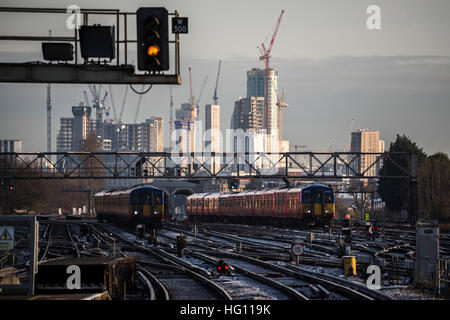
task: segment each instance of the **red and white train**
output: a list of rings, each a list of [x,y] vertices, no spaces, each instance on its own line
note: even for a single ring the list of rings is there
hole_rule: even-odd
[[[225,221],[235,223],[282,225],[291,225],[296,226],[312,224],[328,224],[335,215],[335,202],[333,189],[327,186],[319,184],[314,184],[309,186],[301,187],[264,190],[256,191],[249,191],[237,193],[204,193],[192,194],[187,198],[186,211],[188,217],[192,222],[203,221],[207,222],[220,221]]]

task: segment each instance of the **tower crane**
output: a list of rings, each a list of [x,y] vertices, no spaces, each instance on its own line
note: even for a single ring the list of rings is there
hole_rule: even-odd
[[[138,98],[138,103],[134,119],[133,123],[137,123],[137,120],[140,108],[143,95],[144,94],[140,94]],[[144,89],[144,83],[141,88],[141,93]]]
[[[110,120],[110,114],[109,109],[110,111],[110,107],[106,107],[105,104],[106,99],[108,95],[108,93],[105,89],[105,93],[103,97],[100,102],[100,104],[101,108],[105,110],[105,114]]]
[[[284,11],[282,10],[277,22],[277,23],[269,46],[267,50],[263,42],[259,48],[261,52],[260,60],[265,61],[265,96],[265,122],[266,128],[269,132],[271,128],[269,124],[269,76],[270,66],[269,64],[271,56],[270,55],[281,21]]]
[[[109,88],[111,104],[113,109],[114,116],[114,120],[117,121],[118,118],[117,115],[116,109],[114,104],[113,93],[111,84],[109,84]]]
[[[118,121],[118,123],[122,123],[122,117],[124,109],[127,96],[129,86],[126,86],[124,96],[122,103],[121,109]]]
[[[352,118],[350,123],[349,130],[349,135],[346,148],[345,147],[345,152],[350,152],[351,150],[351,134],[353,130],[354,126],[354,118]]]
[[[206,84],[208,77],[209,76],[205,76],[205,78],[202,85],[201,90],[196,102],[196,112],[197,112],[196,116],[198,117],[200,114],[199,109],[200,111],[200,101]]]
[[[94,85],[88,84],[89,89],[93,98],[93,108],[96,109],[96,119],[98,123],[101,123],[102,121],[102,115],[103,109],[101,105],[100,104],[100,95],[102,87],[102,86],[100,83],[98,91],[95,83]],[[89,106],[88,103],[87,106]],[[85,98],[86,100],[86,95]]]
[[[84,89],[83,94],[84,92],[85,105],[88,107],[90,107],[89,102],[88,95],[87,97],[87,93]]]
[[[288,107],[288,104],[284,103],[286,92],[285,88],[280,98],[278,91],[279,90],[275,90],[277,97],[278,115],[278,121],[279,137],[280,142],[282,139],[282,109]]]
[[[216,105],[218,105],[218,100],[217,91],[219,78],[221,67],[221,60],[219,60],[218,70],[217,74],[215,87],[214,94],[213,98],[215,106]]]
[[[191,67],[189,67],[189,75],[190,93],[190,100],[191,110],[190,121],[195,121],[196,117],[196,112],[195,103],[192,91],[192,82],[191,71]]]

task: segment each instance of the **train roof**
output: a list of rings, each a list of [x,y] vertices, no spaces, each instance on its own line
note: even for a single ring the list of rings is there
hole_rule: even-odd
[[[204,198],[219,197],[224,193],[219,192],[217,193],[211,193],[207,194]]]
[[[320,184],[311,184],[309,185],[295,186],[291,188],[282,187],[280,188],[274,188],[258,190],[254,189],[240,192],[233,193],[227,192],[202,193],[194,193],[186,198],[204,198],[215,197],[215,196],[219,197],[238,196],[255,195],[259,195],[271,193],[283,193],[281,192],[292,193],[315,188],[319,188],[333,190],[332,188],[326,185]]]
[[[190,195],[186,198],[197,198],[201,197],[202,198],[210,194],[211,193],[195,193]]]
[[[310,184],[312,185],[305,186],[303,189],[321,188],[326,189],[331,189],[332,191],[332,188],[326,185],[320,184]]]
[[[160,189],[153,186],[147,185],[143,185],[145,186],[130,187],[132,188],[124,189],[117,189],[103,190],[95,194],[94,196],[101,196],[110,195],[127,194],[137,190],[160,190]]]

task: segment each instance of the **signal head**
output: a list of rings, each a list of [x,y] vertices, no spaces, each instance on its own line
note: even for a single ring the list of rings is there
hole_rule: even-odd
[[[168,13],[167,9],[150,7],[151,8],[139,8],[136,13],[137,29],[137,42],[138,70],[155,71],[169,70],[169,60],[168,17]]]

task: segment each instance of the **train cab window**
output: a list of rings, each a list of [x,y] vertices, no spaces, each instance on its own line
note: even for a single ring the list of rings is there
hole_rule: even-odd
[[[152,193],[150,192],[143,192],[143,204],[146,205],[151,205],[152,203]]]
[[[137,192],[136,192],[132,194],[131,199],[131,204],[134,205],[139,205],[140,203],[140,194]]]
[[[162,199],[160,194],[155,194],[154,197],[154,204],[157,205],[161,205],[162,203]]]
[[[333,198],[332,193],[331,191],[325,191],[324,194],[324,202],[327,203],[331,203],[333,202]]]
[[[321,191],[317,191],[313,193],[313,199],[315,203],[322,203],[323,197],[322,198],[322,193]]]
[[[302,196],[302,202],[306,203],[310,203],[312,199],[311,198],[311,191],[303,191]]]

